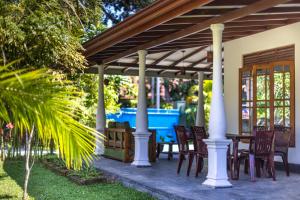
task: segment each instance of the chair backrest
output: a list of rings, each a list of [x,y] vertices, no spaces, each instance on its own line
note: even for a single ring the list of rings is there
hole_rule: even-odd
[[[194,143],[194,147],[196,152],[203,155],[207,155],[208,154],[207,150],[207,146],[204,142],[203,139],[207,139],[207,135],[204,127],[197,126],[193,126],[191,129],[193,136]]]
[[[254,145],[255,145],[254,151],[255,155],[260,156],[268,155],[274,151],[274,132],[273,130],[270,130],[266,131],[256,131],[255,141]]]
[[[175,131],[176,133],[178,144],[179,150],[180,152],[187,151],[189,150],[188,145],[188,138],[185,127],[183,126],[174,126]]]
[[[253,126],[253,130],[252,135],[255,136],[257,131],[266,131],[269,129],[265,126]]]
[[[291,127],[288,127],[276,125],[275,127],[274,125],[275,142],[275,151],[278,147],[282,148],[283,147],[288,148],[289,146],[291,135]]]

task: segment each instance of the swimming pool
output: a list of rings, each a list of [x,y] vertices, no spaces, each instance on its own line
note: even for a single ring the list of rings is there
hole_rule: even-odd
[[[178,109],[163,109],[149,108],[147,109],[148,113],[148,125],[149,129],[155,129],[156,131],[156,141],[158,142],[163,141],[168,142],[173,141],[171,140],[176,141],[176,136],[173,125],[178,125],[180,113]],[[123,122],[128,121],[131,127],[134,128],[136,127],[136,108],[121,108],[120,112],[113,114],[107,114],[107,118],[108,120],[112,120],[118,122]]]

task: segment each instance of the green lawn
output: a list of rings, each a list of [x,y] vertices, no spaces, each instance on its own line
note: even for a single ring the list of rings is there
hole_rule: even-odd
[[[129,200],[140,199],[144,200],[151,199],[150,195],[131,189],[125,187],[120,184],[98,184],[86,186],[79,186],[71,182],[66,177],[59,176],[46,169],[41,164],[37,163],[33,167],[29,184],[29,194],[32,199],[44,200],[42,199],[53,200],[61,199],[68,200],[120,200],[124,199]],[[22,161],[6,161],[4,164],[0,161],[0,199],[10,199],[12,200],[21,199],[22,195],[22,190],[23,176],[24,169]]]

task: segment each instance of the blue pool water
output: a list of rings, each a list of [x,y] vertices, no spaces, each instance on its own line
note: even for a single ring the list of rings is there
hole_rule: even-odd
[[[156,131],[156,141],[158,142],[162,141],[162,137],[164,141],[168,142],[172,140],[176,141],[176,135],[174,129],[174,125],[178,125],[179,121],[179,114],[180,116],[179,110],[175,109],[161,109],[149,108],[147,109],[148,113],[148,123],[149,129],[155,129]],[[119,113],[111,114],[107,114],[107,119],[112,120],[118,122],[124,122],[128,121],[131,127],[134,128],[136,127],[136,108],[121,108],[120,112]]]

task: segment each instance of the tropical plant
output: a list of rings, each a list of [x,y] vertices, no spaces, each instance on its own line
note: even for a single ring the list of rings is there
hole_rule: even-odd
[[[65,162],[68,168],[80,169],[83,163],[87,165],[92,162],[95,145],[95,140],[103,136],[93,129],[81,124],[78,120],[82,115],[82,108],[78,103],[77,99],[80,98],[80,93],[78,93],[70,83],[60,78],[56,78],[57,74],[45,68],[37,70],[25,69],[12,70],[14,62],[4,66],[0,66],[0,125],[3,122],[13,122],[19,134],[25,136],[26,140],[26,169],[24,185],[24,199],[27,199],[27,186],[31,168],[29,163],[30,157],[31,142],[33,137],[37,137],[45,144],[49,145],[51,139],[53,139],[60,156]]]
[[[187,125],[190,126],[195,124],[197,108],[198,96],[199,85],[194,85],[188,90],[188,94],[186,98],[186,103],[187,103],[185,112],[186,116]],[[204,101],[205,121],[206,125],[208,124],[210,112],[210,106],[212,94],[212,81],[210,80],[205,80],[203,86]]]
[[[20,0],[16,1],[8,0],[0,0],[0,52],[3,57],[3,64],[8,63],[13,61],[22,57],[22,61],[17,64],[16,67],[28,67],[33,66],[37,68],[45,67],[49,67],[57,69],[60,68],[73,72],[77,69],[83,69],[86,62],[84,56],[81,54],[82,48],[80,39],[84,34],[85,27],[91,26],[91,24],[99,24],[101,14],[100,5],[100,0],[87,0],[83,1],[79,0]]]

